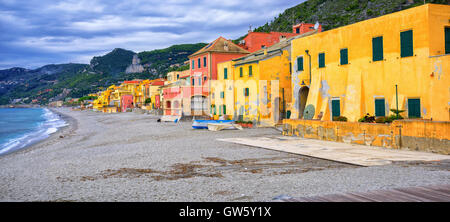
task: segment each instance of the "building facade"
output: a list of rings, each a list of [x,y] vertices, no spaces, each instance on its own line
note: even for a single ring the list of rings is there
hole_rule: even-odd
[[[292,41],[292,88],[291,119],[313,119],[330,120],[338,116],[345,116],[350,121],[356,121],[367,114],[379,117],[393,115],[392,109],[405,110],[401,115],[406,118],[416,118],[449,121],[450,111],[450,19],[450,6],[442,5],[427,4],[421,6],[371,19]]]
[[[250,53],[232,42],[222,37],[220,37],[193,54],[189,56],[190,70],[190,76],[191,86],[189,91],[191,104],[190,105],[190,114],[193,116],[211,116],[210,103],[211,105],[210,98],[211,80],[217,80],[217,64],[226,61],[241,57]]]

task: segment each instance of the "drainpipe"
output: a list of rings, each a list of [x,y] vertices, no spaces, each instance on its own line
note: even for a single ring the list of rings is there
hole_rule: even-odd
[[[312,79],[311,76],[311,55],[309,54],[309,50],[305,50],[305,52],[309,57],[309,75],[310,79],[309,86],[311,86]]]

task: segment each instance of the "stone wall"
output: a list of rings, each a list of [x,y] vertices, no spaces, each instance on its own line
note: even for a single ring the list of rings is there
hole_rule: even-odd
[[[321,121],[317,120],[299,120],[287,119],[283,121],[283,135],[325,140],[349,143],[398,149],[400,148],[405,149],[430,152],[450,155],[450,122],[425,121],[419,120],[409,120],[395,121],[391,124],[364,123],[354,122]]]

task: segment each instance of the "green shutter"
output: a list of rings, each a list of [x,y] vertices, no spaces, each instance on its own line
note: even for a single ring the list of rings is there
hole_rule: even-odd
[[[335,117],[340,116],[340,100],[332,100],[332,116]]]
[[[303,57],[298,57],[297,60],[297,71],[302,71],[304,70],[303,65]]]
[[[450,27],[445,27],[445,54],[450,54]]]
[[[204,66],[205,68],[207,64],[207,60],[205,56],[203,60],[204,60]]]
[[[412,30],[408,30],[408,31],[401,32],[400,35],[401,53],[401,57],[406,57],[413,56],[413,32]]]
[[[385,116],[385,99],[375,99],[375,116]]]
[[[192,60],[192,69],[196,68],[195,67],[195,62],[196,61]]]
[[[411,118],[417,118],[421,117],[420,113],[420,99],[408,99],[408,117]]]
[[[318,57],[319,61],[319,68],[321,68],[325,67],[325,53],[319,53]]]
[[[198,60],[198,68],[201,68],[201,61],[199,57]]]
[[[345,49],[341,49],[340,52],[340,64],[343,65],[348,64],[348,50],[346,47]]]
[[[226,115],[226,105],[223,105],[223,114]]]
[[[249,66],[249,76],[252,76],[252,66]]]
[[[244,68],[240,67],[240,77],[243,77],[243,69]]]
[[[372,39],[373,53],[373,61],[379,61],[383,60],[383,37],[377,37]]]
[[[221,92],[220,94],[220,98],[224,98],[224,92]]]
[[[249,96],[249,88],[244,88],[244,94],[245,96]]]
[[[224,79],[227,79],[227,68],[224,68]]]

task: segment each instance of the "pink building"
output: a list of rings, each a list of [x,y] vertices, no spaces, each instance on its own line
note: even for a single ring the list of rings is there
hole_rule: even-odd
[[[235,44],[233,42],[222,37],[218,38],[200,50],[189,56],[190,68],[190,87],[186,90],[190,98],[190,114],[194,116],[202,116],[209,115],[210,105],[209,99],[210,85],[210,80],[217,80],[217,64],[222,62],[227,61],[241,57],[250,53],[250,52]]]
[[[133,96],[131,95],[123,95],[121,98],[121,111],[125,113],[128,108],[132,108],[134,107],[133,100]]]

